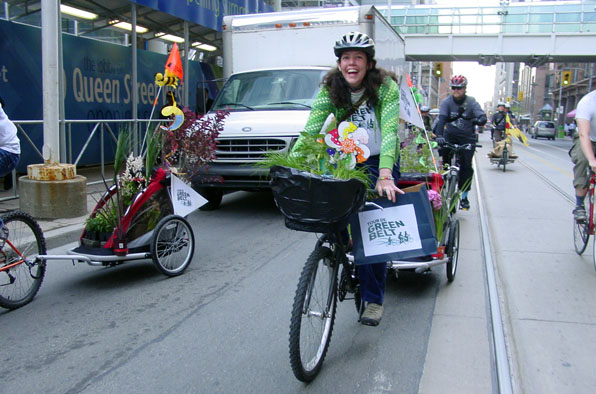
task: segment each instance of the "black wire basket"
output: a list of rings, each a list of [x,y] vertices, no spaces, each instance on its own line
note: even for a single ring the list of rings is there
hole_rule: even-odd
[[[341,230],[347,226],[351,214],[359,210],[364,204],[366,197],[366,185],[359,180],[355,179],[344,180],[317,175],[291,168],[280,166],[274,166],[270,168],[271,186],[276,203],[285,218],[285,225],[290,229],[307,232],[328,233]]]

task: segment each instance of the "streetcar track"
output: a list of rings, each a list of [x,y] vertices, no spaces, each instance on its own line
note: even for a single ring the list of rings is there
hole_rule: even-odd
[[[575,205],[575,196],[572,195],[566,192],[549,179],[535,168],[529,164],[525,161],[518,158],[517,161],[519,162],[536,175],[544,182],[570,202],[571,204]]]
[[[481,243],[486,279],[490,325],[491,329],[492,349],[491,353],[496,371],[496,387],[494,391],[500,394],[509,394],[513,393],[513,384],[510,367],[502,315],[501,313],[498,289],[496,275],[496,268],[492,257],[493,253],[490,239],[490,233],[487,218],[486,208],[483,201],[478,175],[478,171],[474,171],[475,185],[478,202],[478,207],[480,223]],[[476,167],[476,157],[474,157],[474,167]]]
[[[513,393],[513,380],[511,372],[510,359],[506,339],[497,281],[497,270],[493,258],[493,251],[491,243],[491,236],[488,224],[488,217],[485,204],[483,200],[480,183],[477,170],[474,174],[476,191],[478,200],[479,215],[481,231],[481,241],[486,279],[490,325],[492,344],[491,352],[493,364],[496,370],[496,386],[493,390],[500,394],[505,394]],[[571,204],[575,205],[575,196],[566,192],[528,162],[517,157],[516,161],[520,163]],[[540,160],[541,158],[532,153],[530,149],[522,149],[530,155]],[[568,174],[552,164],[546,162],[544,163],[563,173]],[[476,157],[474,157],[474,167],[476,167]]]

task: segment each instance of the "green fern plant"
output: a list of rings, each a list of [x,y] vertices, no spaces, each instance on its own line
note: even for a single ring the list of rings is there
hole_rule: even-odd
[[[341,158],[337,151],[333,156],[329,153],[327,145],[321,141],[321,135],[311,135],[302,131],[300,143],[300,152],[278,153],[267,153],[265,159],[259,162],[257,166],[265,168],[269,168],[275,165],[289,167],[319,175],[324,175],[339,179],[357,179],[367,184],[368,182],[368,175],[366,170],[360,167],[350,168],[350,158]]]

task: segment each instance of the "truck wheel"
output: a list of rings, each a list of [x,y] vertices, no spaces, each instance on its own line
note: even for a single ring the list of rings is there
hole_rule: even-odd
[[[196,191],[209,201],[198,209],[205,211],[215,210],[219,208],[222,200],[223,195],[223,191],[221,189],[211,188],[198,188]]]

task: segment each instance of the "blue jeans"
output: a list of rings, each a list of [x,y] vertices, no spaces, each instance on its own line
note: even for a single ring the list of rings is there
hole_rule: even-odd
[[[381,305],[383,304],[387,269],[387,265],[384,261],[383,263],[378,263],[361,265],[357,265],[357,270],[361,293],[361,299],[366,302],[370,302]],[[379,174],[379,156],[368,157],[367,161],[359,165],[367,167],[369,175],[370,188],[374,188]],[[392,175],[396,184],[400,177],[399,164],[399,158],[392,171]]]
[[[20,155],[16,154],[0,149],[0,178],[10,173],[16,166],[19,160]]]

